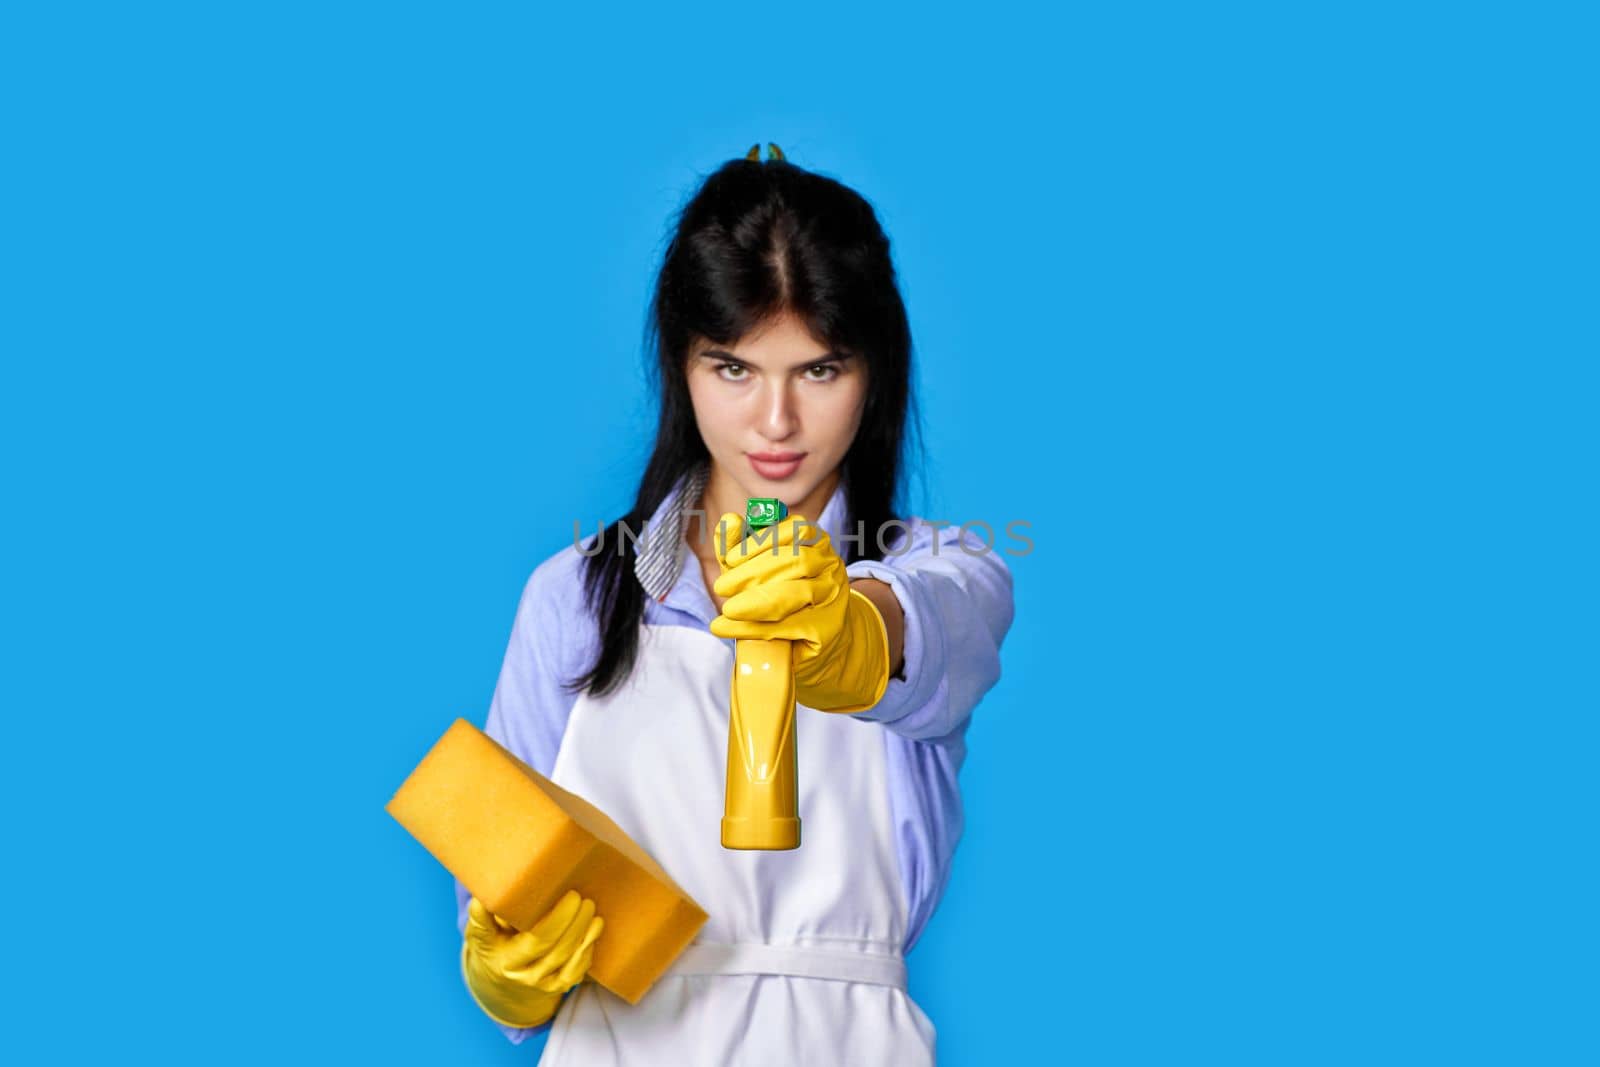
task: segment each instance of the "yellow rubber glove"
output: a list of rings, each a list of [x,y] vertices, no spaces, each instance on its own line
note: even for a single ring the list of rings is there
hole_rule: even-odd
[[[541,1025],[553,1016],[565,993],[582,980],[588,972],[595,943],[603,928],[603,921],[595,912],[595,903],[570,889],[548,913],[528,931],[520,932],[491,912],[475,897],[470,898],[462,952],[462,970],[468,989],[485,1014],[502,1025],[521,1028]]]
[[[883,697],[890,671],[887,629],[879,611],[868,597],[850,588],[846,566],[833,548],[827,532],[794,513],[775,526],[747,533],[743,517],[733,512],[722,514],[714,541],[722,573],[712,587],[716,595],[727,599],[709,631],[722,638],[786,639],[792,642],[797,701],[818,710],[846,713],[869,709]]]

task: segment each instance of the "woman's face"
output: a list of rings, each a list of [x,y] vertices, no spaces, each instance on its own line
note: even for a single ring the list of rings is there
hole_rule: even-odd
[[[725,348],[702,341],[692,347],[687,368],[688,384],[699,432],[714,462],[714,478],[739,497],[777,497],[795,511],[817,491],[836,472],[854,439],[863,414],[867,392],[867,370],[859,356],[834,354],[812,337],[801,321],[788,312],[760,330]]]

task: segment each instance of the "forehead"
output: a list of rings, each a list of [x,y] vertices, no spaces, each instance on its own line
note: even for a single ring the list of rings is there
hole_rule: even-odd
[[[779,366],[814,361],[832,354],[827,344],[814,337],[802,322],[790,316],[786,316],[730,343],[716,343],[704,338],[697,338],[691,349],[691,355],[729,356],[761,366]]]

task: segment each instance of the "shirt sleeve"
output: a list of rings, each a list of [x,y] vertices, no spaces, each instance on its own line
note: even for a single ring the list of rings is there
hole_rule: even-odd
[[[903,532],[884,561],[861,560],[846,566],[849,578],[875,578],[890,585],[905,614],[902,674],[892,676],[879,703],[853,715],[879,723],[895,733],[918,741],[952,736],[964,727],[974,708],[1000,678],[999,649],[1014,617],[1013,578],[1001,552],[974,532],[912,518],[909,535]]]
[[[594,648],[595,627],[585,607],[582,586],[583,557],[571,546],[540,564],[524,585],[483,731],[541,774],[550,775],[577,695],[564,690],[560,683],[587,668]],[[520,1044],[531,1036],[551,1029],[555,1015],[539,1027],[519,1028],[494,1023],[513,1044]],[[457,929],[464,937],[470,891],[456,878]]]

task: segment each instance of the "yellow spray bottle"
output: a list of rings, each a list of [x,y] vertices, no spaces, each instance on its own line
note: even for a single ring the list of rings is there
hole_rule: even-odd
[[[788,850],[800,846],[795,731],[796,698],[790,640],[737,639],[731,687],[725,813],[721,823],[721,843],[725,848],[751,850]],[[747,500],[746,528],[753,530],[774,526],[787,516],[787,507],[776,498],[751,498]]]

